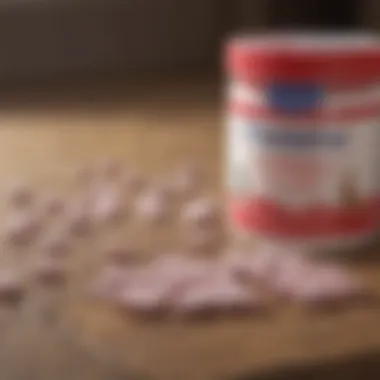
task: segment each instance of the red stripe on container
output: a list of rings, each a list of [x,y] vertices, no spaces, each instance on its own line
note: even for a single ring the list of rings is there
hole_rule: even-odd
[[[374,230],[379,219],[379,208],[380,200],[377,198],[370,199],[356,207],[339,207],[317,206],[297,211],[282,208],[264,199],[258,199],[251,200],[231,200],[229,203],[229,214],[234,225],[238,228],[254,232],[260,232],[269,233],[284,237],[322,237],[340,234],[353,234],[370,232]]]
[[[310,82],[324,84],[332,86],[358,85],[379,79],[380,71],[380,49],[375,49],[349,51],[336,53],[332,51],[305,51],[301,49],[295,49],[291,50],[283,48],[271,49],[263,47],[259,48],[253,48],[248,45],[231,42],[227,47],[225,60],[227,73],[234,79],[250,83],[268,83],[277,81],[284,82]]]

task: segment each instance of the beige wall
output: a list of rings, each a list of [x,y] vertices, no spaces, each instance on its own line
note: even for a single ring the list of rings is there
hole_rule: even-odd
[[[117,1],[113,0],[95,1],[30,1],[21,7],[14,3],[0,4],[0,77],[24,75],[82,69],[115,67],[138,68],[166,67],[184,64],[191,65],[201,64],[215,56],[219,24],[216,8],[217,0],[194,0],[190,1],[172,0],[135,0]]]
[[[232,30],[252,28],[262,29],[269,24],[271,12],[277,0],[95,0],[91,1],[69,0],[29,0],[24,2],[0,1],[0,78],[16,78],[41,74],[108,68],[122,68],[126,71],[143,68],[147,70],[175,66],[195,66],[217,61],[220,42]],[[362,0],[365,24],[371,27],[380,27],[380,0]]]
[[[363,1],[362,15],[363,23],[366,27],[371,28],[376,30],[380,30],[380,0],[365,0],[367,1]]]

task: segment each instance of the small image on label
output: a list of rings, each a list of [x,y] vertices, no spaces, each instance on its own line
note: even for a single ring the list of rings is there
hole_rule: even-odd
[[[314,111],[318,109],[322,103],[323,97],[323,89],[314,84],[282,84],[273,84],[268,87],[267,94],[268,108],[287,113],[305,113]]]

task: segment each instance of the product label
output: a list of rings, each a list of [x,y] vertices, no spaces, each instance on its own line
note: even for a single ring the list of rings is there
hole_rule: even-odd
[[[331,149],[334,151],[344,146],[347,142],[347,135],[340,130],[321,130],[317,127],[309,126],[307,129],[303,128],[285,127],[271,126],[263,125],[247,126],[247,137],[251,142],[261,148],[274,149],[286,149],[290,150],[299,149],[305,150],[316,149]]]
[[[268,100],[268,107],[274,110],[287,113],[302,112],[308,112],[313,110],[321,105],[323,98],[323,89],[313,84],[289,84],[283,83],[281,84],[271,84],[266,90],[266,96]]]
[[[248,83],[232,83],[228,89],[228,106],[231,113],[246,117],[257,118],[307,118],[311,120],[313,118],[319,122],[322,118],[328,121],[345,121],[350,122],[354,119],[360,121],[368,119],[368,115],[374,117],[378,112],[380,105],[380,87],[376,84],[370,85],[364,88],[358,89],[354,88],[345,90],[339,89],[327,91],[315,85],[300,84],[296,85],[276,84],[261,88],[257,88]]]
[[[245,228],[283,235],[304,235],[313,236],[346,234],[352,232],[364,232],[374,228],[376,220],[376,202],[377,194],[375,174],[375,167],[377,151],[375,135],[378,123],[370,120],[351,124],[322,122],[298,123],[287,121],[282,123],[248,119],[233,116],[227,121],[228,139],[227,156],[228,166],[227,181],[231,196],[230,211],[233,220]]]

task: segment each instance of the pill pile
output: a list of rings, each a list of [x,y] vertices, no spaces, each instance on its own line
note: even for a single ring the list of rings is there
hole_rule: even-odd
[[[4,197],[6,209],[2,232],[2,244],[8,250],[33,252],[25,262],[28,269],[19,275],[16,268],[3,265],[0,275],[0,299],[5,302],[19,302],[29,288],[28,281],[37,281],[44,287],[63,287],[70,279],[70,268],[67,263],[78,242],[99,242],[89,258],[100,263],[87,282],[85,294],[131,315],[157,317],[177,316],[181,318],[242,313],[254,315],[272,310],[270,299],[276,298],[308,308],[320,308],[353,305],[354,301],[368,299],[370,291],[360,278],[342,265],[315,262],[288,248],[263,245],[254,249],[240,246],[233,242],[226,242],[221,208],[216,199],[206,192],[202,181],[205,176],[201,168],[193,163],[185,163],[171,172],[152,179],[135,169],[126,169],[120,160],[108,158],[97,164],[84,164],[71,175],[73,191],[68,195],[61,194],[56,190],[37,191],[27,182],[17,181],[7,188]],[[181,231],[181,243],[176,248],[164,249],[149,256],[130,238],[128,243],[105,238],[113,228],[122,228],[128,235],[128,223],[136,219],[144,228],[144,239],[149,240],[155,230],[166,224],[172,225]]]
[[[202,258],[197,256],[169,253],[142,265],[138,264],[117,265],[113,262],[103,267],[94,280],[92,295],[132,314],[151,316],[204,316],[248,312],[256,314],[271,311],[271,305],[266,295],[269,293],[276,298],[311,309],[326,310],[330,308],[352,306],[356,301],[368,299],[370,292],[360,279],[342,266],[317,263],[283,250],[277,251],[273,248],[263,247],[261,251],[254,253],[241,250],[222,252],[216,257]]]

